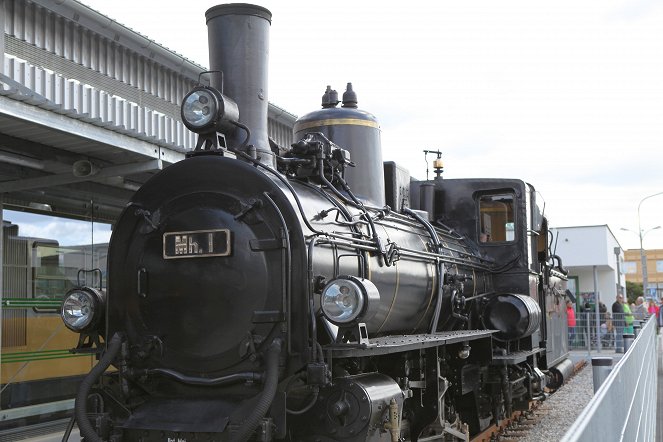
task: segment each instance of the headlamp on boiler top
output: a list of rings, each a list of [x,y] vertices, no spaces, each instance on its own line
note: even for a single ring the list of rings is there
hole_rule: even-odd
[[[181,118],[186,127],[193,132],[201,134],[219,131],[223,132],[224,129],[229,127],[234,123],[239,121],[239,112],[237,104],[232,100],[224,95],[215,88],[206,86],[197,86],[184,97],[181,107]]]

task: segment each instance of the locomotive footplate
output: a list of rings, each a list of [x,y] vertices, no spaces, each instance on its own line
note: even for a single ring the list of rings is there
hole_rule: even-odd
[[[539,348],[534,348],[536,349],[529,350],[512,352],[505,355],[493,355],[492,358],[491,365],[513,365],[521,363],[526,361],[528,357],[533,356],[541,352],[545,351],[545,349]]]
[[[414,350],[476,340],[484,338],[490,338],[497,330],[463,330],[461,331],[450,331],[431,334],[399,335],[386,336],[377,338],[371,338],[368,343],[356,344],[351,343],[337,344],[331,344],[323,347],[325,351],[331,352],[333,358],[374,356]]]

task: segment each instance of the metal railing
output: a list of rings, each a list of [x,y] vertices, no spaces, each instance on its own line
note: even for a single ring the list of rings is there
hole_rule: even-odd
[[[562,438],[562,442],[591,441],[640,441],[647,442],[655,440],[656,428],[657,382],[656,318],[652,317],[648,319],[625,355],[621,358],[605,381],[574,423]]]
[[[602,312],[597,314],[593,311],[586,311],[584,312],[576,313],[576,325],[568,327],[568,341],[570,350],[612,350],[623,353],[623,334],[634,334],[633,324],[640,322],[643,318],[634,319],[634,314],[630,314]]]

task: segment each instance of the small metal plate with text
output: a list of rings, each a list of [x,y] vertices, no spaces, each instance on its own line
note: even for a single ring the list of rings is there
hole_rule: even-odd
[[[164,233],[163,238],[163,259],[169,259],[229,256],[231,253],[231,232],[227,229],[216,229],[212,230],[186,231]]]

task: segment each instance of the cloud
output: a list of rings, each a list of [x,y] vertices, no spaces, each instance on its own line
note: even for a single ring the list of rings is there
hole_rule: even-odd
[[[660,11],[661,6],[660,2],[653,0],[630,0],[622,3],[606,14],[607,20],[624,21],[631,21],[640,20],[651,17],[655,13]]]
[[[110,225],[94,223],[94,232],[92,229],[92,223],[83,221],[71,220],[40,215],[5,211],[4,219],[19,225],[19,236],[37,238],[51,240],[57,240],[59,245],[65,246],[78,245],[90,245],[93,239],[95,244],[99,244],[108,243],[111,234]]]

